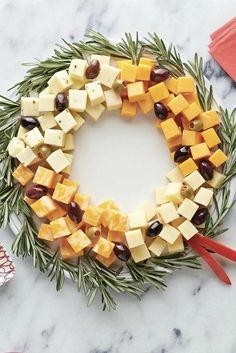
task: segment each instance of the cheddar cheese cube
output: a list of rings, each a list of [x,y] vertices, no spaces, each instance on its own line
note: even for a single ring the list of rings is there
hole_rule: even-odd
[[[67,240],[69,244],[76,253],[77,253],[84,249],[91,244],[91,241],[83,231],[79,229],[79,230],[70,235],[67,239]]]
[[[169,92],[167,87],[165,83],[163,82],[161,82],[149,88],[149,91],[154,102],[158,102],[162,100],[167,98],[169,96]]]
[[[40,226],[38,233],[38,238],[43,240],[52,241],[54,240],[53,234],[52,234],[50,225],[48,224],[43,224],[43,222]]]
[[[171,171],[166,174],[167,179],[171,182],[182,182],[183,180],[183,175],[178,167],[176,167],[171,170]]]
[[[116,204],[113,200],[109,199],[104,200],[101,204],[100,202],[99,206],[101,208],[108,209],[119,210],[118,206]]]
[[[177,210],[178,213],[182,216],[189,220],[191,220],[193,216],[199,207],[196,203],[191,200],[187,198],[184,199],[184,200]]]
[[[193,160],[197,160],[210,157],[210,151],[206,143],[204,142],[190,147],[191,152]]]
[[[166,83],[168,90],[176,95],[177,95],[177,79],[173,77],[171,77]]]
[[[102,237],[101,236],[93,248],[93,251],[99,255],[100,255],[106,258],[109,258],[114,248],[115,244],[108,240]]]
[[[125,232],[125,237],[129,248],[131,249],[144,244],[144,240],[143,235],[141,229],[135,229],[137,230],[132,230]]]
[[[101,225],[105,227],[109,227],[111,221],[112,215],[114,212],[114,210],[112,209],[103,209],[101,219]]]
[[[150,80],[150,76],[152,67],[149,65],[139,63],[139,65],[137,67],[136,76],[136,80],[148,81]]]
[[[113,231],[109,230],[108,232],[107,239],[108,240],[112,242],[123,243],[124,243],[125,239],[125,233],[123,232]]]
[[[137,247],[130,249],[131,255],[135,263],[137,263],[146,260],[151,257],[150,253],[146,245],[144,244]]]
[[[226,177],[225,175],[215,170],[214,170],[213,174],[213,178],[211,180],[207,181],[207,184],[216,189],[220,188],[224,181]]]
[[[29,168],[24,166],[23,164],[19,164],[17,168],[16,168],[12,174],[12,175],[14,178],[16,180],[22,185],[24,186],[25,185],[33,178],[34,174]]]
[[[199,173],[198,170],[195,171],[184,178],[184,182],[185,182],[192,187],[194,191],[199,188],[199,187],[205,183],[205,180],[200,173]]]
[[[50,226],[52,234],[53,234],[53,238],[55,239],[66,236],[70,234],[71,234],[66,222],[65,218],[63,217],[62,217],[50,222]]]
[[[165,223],[169,223],[174,220],[178,218],[179,216],[173,203],[174,202],[167,202],[169,203],[162,204],[162,205],[158,207],[158,211],[161,217]]]
[[[221,143],[221,141],[219,137],[214,128],[209,128],[211,129],[204,130],[202,133],[202,135],[206,143],[209,148],[212,148],[216,146]]]
[[[136,115],[137,106],[136,102],[133,103],[128,100],[129,99],[124,99],[122,104],[121,115],[121,116],[125,117],[132,118]]]
[[[131,64],[132,66],[132,60],[130,59],[126,60],[117,60],[116,63],[117,67],[122,70],[125,63],[126,64]]]
[[[81,228],[84,223],[82,222],[78,223],[78,224],[72,221],[70,217],[67,215],[64,217],[67,224],[68,230],[69,228],[70,234],[71,234],[77,231],[77,230]]]
[[[182,133],[181,135],[174,138],[169,141],[167,141],[167,145],[170,151],[172,152],[176,150],[176,149],[182,145]]]
[[[122,65],[120,77],[122,81],[135,82],[136,78],[137,70],[137,66],[130,63],[123,63]]]
[[[35,202],[35,200],[30,198],[25,195],[24,197],[24,201],[30,206],[31,205]]]
[[[117,258],[113,251],[109,257],[107,257],[107,258],[98,254],[95,257],[96,260],[98,261],[104,266],[108,268],[117,260]]]
[[[67,178],[64,178],[62,184],[68,186],[73,187],[75,191],[76,192],[80,185],[79,183]]]
[[[139,64],[142,64],[151,66],[152,69],[154,65],[154,60],[149,58],[143,57],[141,57],[139,61]]]
[[[178,169],[179,168],[181,172],[184,177],[192,173],[193,172],[198,169],[198,167],[195,162],[194,162],[192,158],[188,158],[188,159],[178,165]]]
[[[38,167],[33,180],[33,183],[45,186],[46,187],[51,188],[54,181],[54,179],[56,176],[55,172],[47,168],[40,166]]]
[[[62,207],[55,203],[56,207],[56,209],[47,216],[47,217],[50,222],[62,217],[63,217],[67,214],[66,210],[62,208]]]
[[[101,224],[101,218],[103,210],[103,209],[100,208],[96,206],[92,205],[89,205],[85,210],[83,217],[83,221],[88,224],[95,226],[97,226]]]
[[[60,183],[63,177],[61,174],[55,174],[53,181],[50,188],[52,189],[56,189],[55,188],[58,182],[59,183]]]
[[[165,224],[163,228],[159,235],[159,237],[166,241],[168,243],[173,244],[180,235],[180,231],[169,224]]]
[[[127,230],[128,224],[128,218],[127,214],[117,211],[114,210],[111,215],[111,221],[110,219],[109,229],[115,231],[125,232]]]
[[[136,102],[143,99],[144,93],[145,95],[145,90],[144,83],[141,81],[138,82],[130,83],[127,85],[128,97],[129,101],[132,102]]]
[[[168,242],[167,247],[168,253],[171,255],[178,253],[180,253],[184,251],[184,244],[182,236],[180,235],[173,244],[169,244]]]
[[[193,146],[202,142],[202,136],[200,132],[188,130],[183,130],[182,135],[182,145]]]
[[[167,243],[166,241],[159,237],[156,237],[152,242],[148,248],[153,254],[159,257],[163,252],[166,247]]]
[[[200,107],[200,104],[197,91],[192,92],[194,93],[183,93],[183,95],[188,102],[190,104],[194,102],[198,104]]]
[[[220,121],[219,117],[216,111],[215,111],[209,110],[211,111],[207,111],[200,114],[200,118],[203,124],[203,130],[210,129],[208,128],[214,127],[219,125]]]
[[[146,114],[153,110],[154,103],[152,99],[151,94],[148,92],[144,94],[142,100],[138,101],[138,104],[141,110],[144,114]]]
[[[176,85],[177,93],[177,94],[182,93],[193,93],[195,91],[194,80],[192,77],[179,77],[178,76]]]
[[[216,168],[220,166],[227,161],[228,157],[225,154],[221,149],[219,149],[217,150],[213,153],[209,159],[209,160]]]
[[[174,99],[175,97],[175,96],[172,92],[167,98],[162,100],[161,103],[165,105],[167,107],[170,101]]]
[[[35,213],[38,217],[46,217],[51,213],[56,210],[56,205],[52,199],[48,196],[47,195],[42,197],[32,204],[31,207]]]
[[[201,107],[195,102],[194,102],[190,104],[182,111],[183,116],[188,120],[186,121],[190,121],[197,117],[202,111]]]
[[[75,195],[75,188],[70,186],[65,185],[60,183],[57,183],[53,193],[52,198],[53,199],[57,201],[61,202],[65,204],[69,204],[73,199]]]
[[[77,252],[76,253],[68,242],[67,238],[61,238],[59,242],[59,247],[61,256],[64,260],[80,256],[84,255],[83,254],[83,250]]]
[[[82,210],[85,210],[89,205],[91,201],[91,197],[90,196],[86,194],[76,193],[74,197],[74,201],[79,205]]]
[[[187,108],[189,104],[185,98],[184,98],[182,94],[178,94],[177,96],[168,103],[168,108],[172,111],[174,115],[178,115],[180,113],[185,109]]]
[[[139,212],[128,213],[128,217],[129,225],[130,229],[133,229],[145,227],[147,223],[145,213],[141,211]]]
[[[188,240],[192,238],[192,237],[198,233],[198,231],[196,227],[188,220],[185,220],[178,228],[181,233],[186,240]]]
[[[181,132],[178,126],[174,120],[175,119],[171,118],[165,121],[161,122],[161,127],[164,135],[167,141],[169,141],[180,136],[181,136]]]
[[[195,202],[202,205],[207,206],[210,204],[213,197],[213,191],[208,188],[201,187],[197,193],[196,194],[194,198],[194,202]]]

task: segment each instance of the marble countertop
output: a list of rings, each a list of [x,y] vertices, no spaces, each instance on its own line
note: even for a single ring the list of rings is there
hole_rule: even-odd
[[[7,285],[0,288],[0,352],[15,351],[30,353],[126,353],[236,353],[235,323],[236,307],[235,303],[236,291],[236,266],[227,262],[225,266],[234,283],[232,287],[227,287],[218,282],[207,267],[202,271],[181,270],[168,280],[168,288],[165,293],[152,289],[147,291],[140,302],[128,296],[118,297],[118,310],[112,313],[102,312],[99,304],[87,309],[83,295],[79,295],[68,281],[60,293],[56,292],[53,284],[48,281],[45,276],[33,268],[30,259],[23,261],[13,256],[17,270],[15,278]],[[18,0],[1,0],[0,5],[0,37],[1,55],[0,60],[1,94],[5,94],[8,87],[22,78],[25,70],[19,63],[30,61],[35,57],[42,58],[50,54],[55,42],[59,42],[62,37],[69,41],[80,39],[88,27],[98,30],[112,38],[119,38],[126,31],[139,31],[141,35],[155,31],[168,43],[173,41],[184,57],[191,59],[196,51],[206,59],[206,74],[214,86],[215,92],[224,105],[231,110],[235,105],[236,86],[209,57],[207,48],[210,33],[235,15],[236,5],[235,0],[177,0],[150,0],[145,2],[140,0],[121,1],[109,0],[69,0],[65,1],[51,0]],[[235,233],[236,221],[235,209],[225,222],[231,228],[224,236],[224,243],[236,246]],[[13,236],[8,229],[0,232],[0,240],[10,249]]]

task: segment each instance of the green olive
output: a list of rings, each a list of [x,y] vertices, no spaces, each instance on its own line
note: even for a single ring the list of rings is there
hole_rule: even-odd
[[[89,228],[87,232],[87,236],[91,238],[96,238],[100,236],[101,234],[101,229],[97,227],[93,227]]]
[[[119,79],[117,79],[113,84],[113,89],[120,92],[121,91],[125,88],[127,87],[127,82],[125,81],[123,81]]]
[[[203,128],[203,124],[201,120],[199,119],[196,119],[192,120],[189,124],[189,129],[195,131],[201,131]]]
[[[181,192],[180,190],[181,196],[183,196],[185,198],[191,198],[193,195],[193,189],[190,185],[183,183],[182,187],[181,188]]]
[[[51,153],[52,152],[50,147],[46,145],[43,145],[39,147],[38,152],[38,157],[43,158],[41,159],[46,159]]]

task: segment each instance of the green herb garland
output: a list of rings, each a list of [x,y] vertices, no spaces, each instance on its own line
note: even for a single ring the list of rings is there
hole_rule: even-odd
[[[10,215],[14,213],[19,216],[22,226],[12,246],[12,250],[18,256],[26,257],[31,256],[33,260],[33,265],[47,274],[51,281],[55,279],[57,291],[62,288],[67,274],[76,285],[78,290],[84,292],[90,305],[98,294],[100,295],[104,310],[116,309],[115,294],[129,293],[139,298],[144,291],[142,284],[149,284],[158,289],[166,289],[166,277],[176,269],[187,267],[194,269],[201,268],[199,258],[188,250],[183,253],[171,256],[159,257],[153,257],[146,262],[137,264],[130,260],[125,268],[121,268],[117,271],[105,268],[96,261],[87,256],[78,259],[77,264],[72,264],[61,259],[57,251],[54,255],[44,242],[37,238],[37,230],[29,206],[24,202],[22,188],[13,181],[12,174],[15,164],[14,158],[10,157],[7,152],[7,146],[12,137],[16,135],[19,127],[20,101],[21,96],[27,96],[32,91],[39,92],[45,88],[48,80],[57,71],[68,68],[71,60],[75,58],[84,58],[93,53],[97,54],[110,55],[114,57],[131,59],[137,64],[142,54],[155,57],[159,66],[168,70],[174,78],[183,75],[187,72],[196,80],[199,99],[204,110],[211,109],[214,102],[212,87],[208,88],[205,81],[202,59],[196,54],[193,62],[183,62],[179,54],[173,45],[166,47],[164,43],[155,33],[150,35],[143,41],[139,40],[137,33],[134,40],[128,32],[119,44],[115,44],[98,32],[89,31],[85,40],[78,43],[69,43],[65,41],[63,45],[58,45],[51,57],[43,61],[25,64],[29,68],[24,79],[13,86],[17,98],[16,102],[0,95],[0,159],[2,163],[0,178],[0,224],[4,228],[8,225]],[[212,238],[227,230],[221,228],[223,219],[234,205],[234,201],[230,202],[230,182],[236,173],[236,110],[231,113],[220,107],[221,125],[220,133],[224,152],[230,157],[223,169],[226,179],[214,199],[214,210],[207,222],[204,234]]]

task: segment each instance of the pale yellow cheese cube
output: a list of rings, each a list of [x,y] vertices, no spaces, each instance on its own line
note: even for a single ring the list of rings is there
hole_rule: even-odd
[[[137,230],[132,230],[125,232],[125,237],[128,245],[130,249],[137,247],[144,244],[144,242],[143,235],[141,229],[135,229]]]
[[[41,95],[39,98],[39,111],[40,113],[53,112],[55,109],[55,99],[56,95],[54,94],[44,94],[46,95]]]
[[[72,112],[72,114],[76,122],[76,126],[74,126],[73,131],[77,132],[75,131],[77,131],[82,127],[85,122],[85,121],[78,113],[74,112]]]
[[[178,227],[179,230],[185,239],[188,240],[192,238],[192,237],[198,233],[198,231],[196,227],[187,219],[180,225]]]
[[[103,104],[99,104],[95,106],[93,106],[89,103],[91,102],[87,102],[86,110],[85,110],[88,115],[96,122],[101,116],[102,114],[105,110],[105,106]]]
[[[69,108],[71,111],[80,112],[84,112],[86,108],[87,100],[87,92],[86,90],[82,90],[70,89],[69,92]]]
[[[44,141],[43,136],[40,131],[36,126],[35,128],[31,130],[24,135],[24,140],[28,146],[32,147],[30,148],[35,148],[41,145]]]
[[[73,155],[68,153],[64,153],[64,155],[69,163],[68,166],[63,169],[62,172],[69,175],[70,174],[71,174],[72,165],[73,161]]]
[[[143,212],[135,212],[131,213],[128,213],[128,217],[129,225],[130,229],[133,229],[145,227],[147,223],[145,213]]]
[[[182,236],[180,235],[173,244],[169,244],[168,242],[167,247],[168,253],[171,255],[178,253],[180,253],[184,251],[184,244]]]
[[[113,86],[114,82],[120,73],[121,70],[112,66],[105,64],[101,67],[101,69],[98,76],[97,75],[97,80],[102,84],[107,87],[111,88]]]
[[[64,148],[63,146],[62,151],[70,151],[74,150],[75,146],[74,139],[74,135],[70,133],[69,133],[65,135],[65,139]]]
[[[22,97],[21,100],[21,115],[24,116],[30,116],[37,117],[39,114],[39,99],[35,97]]]
[[[57,122],[55,121],[54,114],[52,112],[48,112],[48,113],[42,115],[38,117],[38,120],[40,124],[41,129],[44,131],[47,129],[49,129],[53,128],[57,126]]]
[[[191,186],[194,191],[199,188],[199,187],[205,183],[205,180],[200,173],[197,170],[195,171],[184,178],[184,180],[187,184]]]
[[[49,215],[52,212],[56,210],[56,205],[52,199],[48,196],[47,195],[42,197],[31,205],[31,207],[35,213],[38,217],[45,217]]]
[[[156,207],[154,205],[147,201],[145,201],[137,207],[137,211],[141,211],[145,213],[146,219],[148,223],[152,218],[154,218],[156,214]]]
[[[71,234],[66,222],[65,218],[63,217],[61,217],[55,220],[50,222],[50,228],[54,239],[58,239],[58,238],[66,236]]]
[[[146,260],[151,256],[149,251],[148,250],[147,246],[144,244],[139,246],[138,246],[134,248],[130,249],[131,255],[133,259],[136,263]]]
[[[33,151],[29,146],[27,146],[23,149],[18,153],[17,153],[16,157],[25,167],[31,164],[32,161],[37,157],[35,153]]]
[[[168,183],[166,190],[166,196],[169,202],[170,201],[171,201],[175,203],[181,203],[183,200],[183,198],[181,194],[181,189],[183,184],[180,182],[171,182],[173,183]]]
[[[89,205],[91,201],[91,199],[90,195],[78,193],[76,193],[74,197],[74,201],[79,205],[82,210],[85,210]]]
[[[46,129],[44,135],[44,142],[45,144],[54,146],[59,147],[64,147],[65,143],[65,134],[62,130],[56,129]]]
[[[17,133],[17,137],[24,140],[24,135],[29,131],[20,125]]]
[[[65,109],[65,110],[58,114],[55,118],[56,121],[61,128],[65,133],[67,133],[77,125],[77,123],[73,116],[68,109]]]
[[[39,97],[43,97],[41,96],[45,95],[51,94],[50,88],[47,86],[46,88],[42,90],[39,94]]]
[[[94,60],[98,60],[100,64],[101,69],[102,68],[104,64],[105,65],[109,65],[110,63],[110,56],[104,55],[92,54],[90,60],[90,61]]]
[[[170,172],[168,172],[166,176],[169,181],[174,182],[182,182],[184,178],[179,168],[177,167],[173,168]]]
[[[85,74],[86,70],[88,66],[88,64],[86,60],[80,59],[72,59],[72,60],[69,67],[69,75],[74,79],[78,80],[83,81],[86,79]]]
[[[11,156],[15,158],[16,158],[17,154],[21,152],[25,147],[25,144],[23,140],[17,137],[12,137],[7,147],[8,153]]]
[[[105,97],[100,83],[96,81],[92,82],[90,82],[85,85],[85,87],[86,91],[87,91],[91,106],[93,107],[105,101]]]
[[[162,186],[160,187],[159,187],[155,189],[156,203],[157,205],[161,205],[168,202],[168,198],[166,196],[166,190],[167,186]]]
[[[70,163],[61,149],[58,149],[50,154],[48,158],[46,160],[53,170],[57,173],[61,172],[64,169],[70,165]]]
[[[171,244],[173,244],[179,236],[180,235],[180,231],[169,224],[165,224],[163,228],[159,235],[159,237],[166,241],[167,242]]]
[[[122,104],[122,100],[119,93],[113,90],[106,90],[108,91],[104,91],[105,99],[107,110],[107,111],[111,111],[116,110],[121,108]]]
[[[155,255],[159,257],[163,252],[166,247],[167,244],[166,241],[159,237],[156,237],[152,242],[150,246],[148,247],[151,252]]]
[[[213,191],[208,189],[208,188],[201,187],[197,193],[194,198],[194,202],[195,202],[202,205],[207,206],[209,205],[212,199],[213,195]]]
[[[220,188],[224,181],[226,177],[225,175],[215,170],[214,169],[213,178],[211,180],[207,181],[207,184],[216,189]]]
[[[63,92],[70,88],[73,83],[73,81],[66,70],[62,70],[57,72],[49,79],[48,84],[49,88],[51,93],[57,94],[58,93]]]
[[[158,212],[159,212],[161,217],[165,223],[168,223],[178,218],[179,216],[173,203],[174,202],[167,202],[169,203],[162,204],[162,205],[158,207]]]
[[[178,213],[184,217],[189,220],[191,220],[193,216],[199,207],[196,203],[191,200],[187,198],[182,202],[182,203],[177,210]]]

